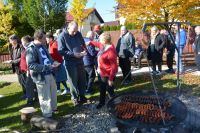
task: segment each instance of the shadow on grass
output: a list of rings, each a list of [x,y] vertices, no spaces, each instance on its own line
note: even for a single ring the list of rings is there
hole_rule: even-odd
[[[0,89],[11,84],[12,83],[6,82],[0,82]]]

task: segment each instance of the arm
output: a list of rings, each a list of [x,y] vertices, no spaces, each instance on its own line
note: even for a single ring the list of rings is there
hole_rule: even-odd
[[[112,81],[113,81],[114,78],[118,70],[117,59],[117,55],[115,49],[113,50],[111,50],[108,55],[108,59],[111,66],[111,71],[109,76],[109,80]]]
[[[133,56],[135,51],[135,38],[134,37],[130,32],[127,40],[128,42],[127,41],[128,47],[129,52],[133,55],[130,56]]]
[[[100,42],[92,41],[88,44],[96,47],[98,47],[100,49],[104,48],[103,47],[101,43]]]
[[[37,53],[35,52],[34,52],[33,48],[29,47],[26,51],[26,60],[28,67],[29,70],[34,70],[32,71],[40,72],[51,71],[52,69],[52,67],[50,66],[45,65],[41,64],[39,64],[38,57]]]

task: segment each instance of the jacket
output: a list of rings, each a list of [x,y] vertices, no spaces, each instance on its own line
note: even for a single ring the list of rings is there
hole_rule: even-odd
[[[194,50],[196,55],[199,54],[200,54],[199,51],[200,53],[200,34],[196,36],[194,44],[195,46],[195,50]]]
[[[63,59],[61,55],[59,54],[58,49],[58,45],[56,41],[51,41],[49,44],[49,52],[51,56],[54,61],[59,61],[57,62],[62,63],[63,61]]]
[[[132,33],[130,32],[125,33],[123,36],[120,37],[117,43],[116,50],[119,57],[126,58],[132,57],[134,56],[135,48],[135,39]]]
[[[180,48],[184,48],[184,47],[186,43],[187,36],[186,35],[186,31],[182,29],[180,29]],[[177,48],[179,47],[178,44],[179,46],[178,41],[179,43],[178,33],[177,31],[176,33],[176,37],[175,42]]]
[[[83,47],[85,47],[85,43],[83,38],[80,32],[78,32],[73,36],[69,35],[69,34],[66,30],[64,31],[59,35],[58,40],[58,51],[63,57],[64,55],[65,64],[68,65],[72,65],[83,64],[83,58],[76,58],[74,55],[74,53],[79,53],[83,51],[84,50]]]
[[[110,47],[108,49],[104,50],[102,54],[98,55],[98,65],[99,73],[101,77],[108,77],[110,81],[113,81],[115,76],[116,76],[117,71],[118,73],[117,57],[116,49],[115,49],[114,45],[110,45]],[[101,43],[93,41],[92,40],[90,44],[94,46],[99,48],[100,50],[99,54],[103,49],[103,47]]]
[[[29,71],[30,69],[30,74],[33,80],[36,84],[45,84],[45,77],[44,79],[45,73],[50,72],[52,72],[53,71],[51,67],[47,65],[44,65],[43,62],[41,55],[39,51],[38,46],[36,46],[33,42],[27,47],[26,52],[26,59],[28,67]],[[45,46],[44,45],[40,45],[44,50],[51,63],[53,62],[53,61],[50,56]]]
[[[21,54],[23,50],[24,49],[22,45],[18,44],[17,45],[16,47],[12,47],[11,52],[11,57],[12,63],[11,61],[12,65],[12,68],[14,73],[20,74],[20,64]]]

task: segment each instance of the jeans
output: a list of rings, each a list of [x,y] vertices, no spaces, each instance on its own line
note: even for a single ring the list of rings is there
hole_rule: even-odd
[[[182,58],[183,48],[180,48],[179,53],[180,58],[179,59],[179,72],[183,72],[184,67],[183,69]],[[175,58],[177,70],[175,71],[178,71],[178,52],[176,50],[175,54]]]
[[[88,65],[90,66],[85,66],[86,76],[87,81],[86,85],[87,87],[87,91],[90,92],[92,91],[92,87],[95,79],[95,72],[94,65]]]

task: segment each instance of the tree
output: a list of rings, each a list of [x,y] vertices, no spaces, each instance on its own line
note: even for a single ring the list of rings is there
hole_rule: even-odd
[[[86,8],[87,0],[72,0],[71,4],[70,2],[71,6],[70,13],[73,17],[76,22],[77,22],[79,26],[82,26],[83,22],[83,18],[85,18],[84,11],[85,6]]]
[[[65,13],[67,9],[67,1],[65,0],[23,0],[23,8],[24,16],[27,20],[30,25],[36,30],[37,29],[44,29],[44,31],[52,31],[63,26],[65,22]]]
[[[9,36],[15,32],[15,30],[12,26],[12,20],[13,22],[12,15],[10,12],[11,8],[12,10],[12,6],[11,4],[5,5],[4,4],[3,0],[0,0],[0,21],[1,19],[0,24],[0,43],[1,47],[0,52],[7,50],[8,43],[6,43],[7,41]]]
[[[119,14],[127,19],[127,21],[142,25],[145,22],[159,22],[178,21],[190,21],[193,23],[199,23],[200,21],[198,18],[200,14],[200,4],[199,0],[171,0],[169,1],[163,0],[115,0],[119,3],[118,12]]]

